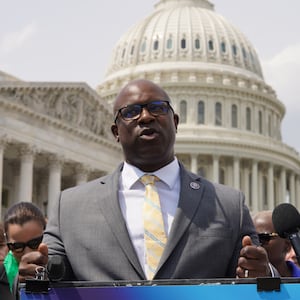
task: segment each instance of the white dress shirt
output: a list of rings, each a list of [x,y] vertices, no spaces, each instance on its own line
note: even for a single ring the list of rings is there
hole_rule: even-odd
[[[161,203],[161,207],[163,216],[165,231],[167,236],[169,234],[179,200],[180,186],[180,170],[177,158],[175,158],[170,164],[152,173],[146,173],[135,167],[125,162],[119,181],[119,200],[122,212],[125,219],[130,236],[141,264],[144,269],[146,264],[144,246],[143,209],[143,205],[145,193],[145,185],[138,180],[145,174],[152,174],[156,176],[160,179],[156,184]]]

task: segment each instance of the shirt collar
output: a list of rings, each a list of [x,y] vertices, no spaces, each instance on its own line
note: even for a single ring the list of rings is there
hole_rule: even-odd
[[[178,178],[180,169],[178,161],[176,157],[175,157],[173,161],[167,165],[160,169],[154,172],[148,173],[146,173],[136,167],[125,162],[124,163],[123,169],[121,174],[123,186],[128,189],[132,188],[133,185],[145,174],[151,174],[155,175],[162,181],[171,189],[173,188]]]

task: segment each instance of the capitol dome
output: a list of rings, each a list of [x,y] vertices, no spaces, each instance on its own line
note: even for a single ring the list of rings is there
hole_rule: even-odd
[[[262,73],[258,57],[254,48],[243,34],[223,17],[214,11],[214,7],[209,1],[203,0],[165,0],[158,3],[155,7],[155,11],[148,17],[133,27],[125,34],[122,37],[116,46],[113,53],[112,62],[107,73],[107,79],[114,78],[123,74],[128,70],[136,72],[145,72],[145,68],[154,70],[162,68],[161,62],[169,69],[175,69],[182,67],[192,70],[196,70],[200,68],[210,69],[219,68],[221,64],[224,71],[242,74],[249,77],[258,78],[262,78]]]
[[[286,201],[296,204],[296,195],[300,196],[300,156],[294,149],[282,142],[281,133],[281,125],[285,112],[285,106],[278,98],[273,88],[264,80],[259,58],[254,47],[243,33],[222,16],[216,12],[213,3],[207,0],[161,0],[154,6],[154,11],[127,31],[120,39],[114,48],[104,81],[98,86],[97,91],[106,102],[112,103],[120,89],[130,80],[144,78],[153,81],[166,90],[171,99],[173,108],[180,118],[175,148],[176,155],[188,169],[213,181],[232,186],[244,192],[247,204],[253,212],[264,209],[273,209],[276,204]]]

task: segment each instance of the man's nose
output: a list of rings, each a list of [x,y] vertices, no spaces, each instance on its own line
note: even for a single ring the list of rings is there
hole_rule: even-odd
[[[149,111],[147,108],[148,107],[143,107],[141,112],[140,115],[139,120],[146,120],[150,119],[151,120],[155,118]]]

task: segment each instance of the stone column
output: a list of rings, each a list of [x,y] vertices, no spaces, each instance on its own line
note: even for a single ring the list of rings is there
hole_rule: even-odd
[[[219,182],[219,156],[217,155],[213,155],[213,181],[217,183]]]
[[[268,204],[268,208],[269,210],[273,210],[275,206],[274,191],[274,168],[272,163],[270,163],[268,167],[268,171],[267,192],[268,198],[267,200]]]
[[[194,174],[198,174],[198,164],[197,155],[195,154],[191,154],[191,172],[196,173]]]
[[[257,212],[259,208],[258,203],[259,199],[258,198],[258,162],[254,160],[253,159],[252,166],[252,185],[251,189],[252,199],[252,208],[253,212]]]
[[[76,185],[79,185],[87,182],[88,180],[89,168],[81,164],[77,165],[76,165],[75,169],[76,173]]]
[[[282,203],[286,202],[287,198],[286,197],[286,170],[282,166],[280,173],[280,189],[279,198],[279,202]]]
[[[59,194],[61,190],[61,176],[62,170],[63,158],[55,155],[51,155],[48,159],[49,163],[49,172],[48,193],[47,215],[49,217],[50,214],[56,201],[58,201]]]
[[[250,191],[249,180],[249,176],[250,172],[249,171],[249,167],[247,166],[244,167],[243,176],[244,189],[243,191],[245,195],[245,201],[250,210],[251,208],[252,210],[252,202],[250,198]]]
[[[233,187],[237,189],[240,189],[240,159],[238,157],[234,157],[233,164],[233,179],[234,179],[233,183]]]
[[[300,204],[300,175],[298,175],[300,174],[296,175],[295,190],[295,194],[296,206],[299,210]]]
[[[264,189],[263,184],[263,173],[261,169],[258,164],[257,179],[257,207],[258,211],[265,209],[264,206],[266,199],[264,199],[264,195],[263,193]]]
[[[296,205],[295,192],[295,176],[293,172],[294,171],[290,171],[292,172],[289,177],[289,194],[290,198],[289,196],[290,202],[291,204]]]
[[[21,157],[20,174],[20,178],[19,197],[18,201],[32,202],[32,198],[33,178],[33,166],[34,160],[35,148],[26,145],[21,147],[20,152]]]

